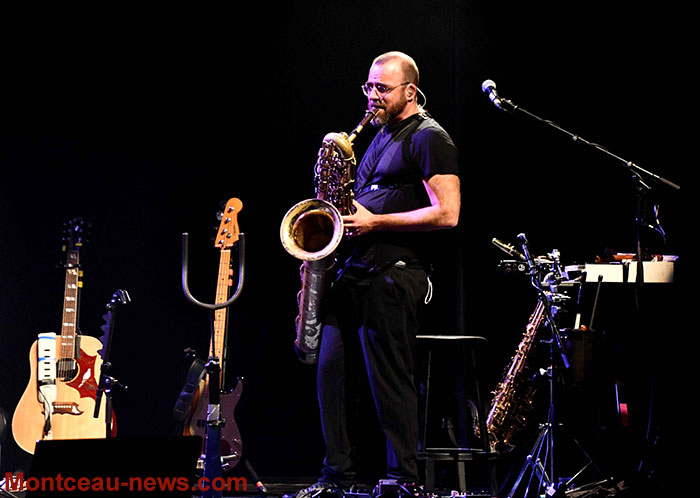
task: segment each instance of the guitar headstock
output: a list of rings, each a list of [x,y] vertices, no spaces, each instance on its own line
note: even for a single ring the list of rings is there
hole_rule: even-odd
[[[242,202],[237,198],[232,198],[228,200],[224,209],[221,213],[220,225],[215,240],[215,247],[222,249],[229,249],[239,240],[239,229],[237,220],[237,216],[242,208]]]
[[[89,231],[91,224],[81,217],[78,217],[63,223],[63,234],[62,239],[64,252],[79,250],[86,241],[89,235]]]

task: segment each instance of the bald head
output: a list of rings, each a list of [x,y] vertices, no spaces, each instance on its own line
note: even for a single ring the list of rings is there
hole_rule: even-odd
[[[373,66],[395,65],[398,70],[400,70],[403,75],[405,81],[412,83],[417,87],[419,84],[419,70],[413,58],[402,52],[398,51],[390,51],[375,58],[373,62]]]

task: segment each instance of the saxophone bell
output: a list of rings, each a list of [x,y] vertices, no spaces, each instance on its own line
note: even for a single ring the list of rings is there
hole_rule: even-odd
[[[329,202],[319,199],[308,199],[295,204],[285,215],[280,226],[280,238],[283,246],[287,252],[298,259],[305,261],[315,261],[320,260],[332,254],[340,243],[343,235],[343,223],[341,215],[337,208]]]
[[[321,299],[330,284],[331,269],[336,263],[336,250],[343,236],[343,223],[339,210],[329,202],[319,199],[307,199],[296,204],[287,213],[283,219],[280,230],[281,241],[286,251],[296,258],[303,261],[300,269],[301,289],[297,295],[298,314],[295,320],[297,334],[294,344],[296,356],[305,364],[315,364],[318,360],[322,323],[320,317]]]

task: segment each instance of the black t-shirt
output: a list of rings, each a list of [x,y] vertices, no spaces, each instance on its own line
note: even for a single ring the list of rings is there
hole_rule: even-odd
[[[381,214],[408,211],[431,205],[422,181],[436,174],[459,174],[457,149],[446,131],[426,113],[418,113],[402,121],[382,127],[371,142],[358,167],[355,184],[355,199],[374,214]],[[347,266],[358,271],[379,271],[400,260],[427,268],[430,263],[430,232],[406,232],[388,231],[371,233],[344,241],[344,249]]]

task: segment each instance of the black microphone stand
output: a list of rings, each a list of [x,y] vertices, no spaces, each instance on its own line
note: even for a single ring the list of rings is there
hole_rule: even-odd
[[[104,333],[102,337],[102,343],[103,347],[100,351],[102,359],[99,381],[96,394],[96,402],[93,417],[97,418],[99,414],[102,396],[104,392],[106,398],[105,405],[105,416],[106,438],[112,438],[112,422],[113,416],[112,397],[113,387],[119,387],[127,391],[127,386],[123,385],[110,375],[111,369],[110,353],[116,315],[118,305],[127,304],[131,301],[130,297],[127,291],[119,289],[114,293],[111,300],[106,306],[107,310],[107,314],[103,316],[105,323],[101,328]]]
[[[207,423],[204,464],[204,476],[207,480],[208,485],[201,495],[205,498],[220,498],[222,494],[221,487],[213,485],[215,479],[220,478],[222,474],[221,439],[221,429],[225,423],[221,413],[219,375],[221,370],[220,361],[212,347],[212,354],[205,365],[209,386],[209,407],[207,411]],[[239,233],[238,244],[239,266],[237,287],[234,293],[226,302],[215,304],[205,303],[194,298],[189,289],[188,280],[188,233],[182,233],[182,287],[186,298],[192,303],[200,307],[210,310],[212,314],[217,310],[229,307],[238,299],[243,287],[245,271],[245,254],[244,233]],[[211,330],[211,343],[214,344],[214,329],[212,325]]]
[[[641,229],[644,225],[643,214],[645,203],[645,196],[651,189],[650,185],[644,180],[643,175],[674,190],[679,191],[681,187],[671,181],[641,167],[633,162],[625,159],[611,152],[599,144],[593,143],[576,134],[566,130],[552,121],[538,116],[506,99],[498,97],[497,107],[507,112],[512,113],[519,111],[531,118],[568,135],[574,142],[592,147],[599,151],[604,153],[624,165],[635,182],[636,198],[636,250],[637,264],[636,283],[638,287],[644,283],[643,253],[641,235]]]

